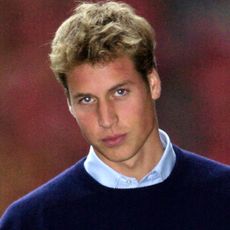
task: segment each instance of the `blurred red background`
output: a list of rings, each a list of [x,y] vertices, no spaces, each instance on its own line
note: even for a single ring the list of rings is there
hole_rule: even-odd
[[[81,136],[78,127],[68,111],[65,98],[62,89],[57,83],[49,67],[48,53],[50,52],[50,43],[56,30],[63,20],[70,16],[76,4],[74,0],[38,0],[34,1],[26,0],[0,1],[0,48],[1,52],[0,59],[0,214],[13,201],[51,178],[69,166],[75,163],[78,159],[87,154],[88,147]],[[229,76],[230,56],[230,29],[229,25],[230,13],[230,1],[218,0],[220,1],[196,0],[191,1],[179,0],[170,1],[166,0],[125,0],[130,4],[142,15],[148,19],[155,29],[158,43],[157,50],[158,66],[163,88],[162,96],[157,105],[160,125],[170,136],[173,142],[182,147],[227,164],[230,163],[229,147],[230,97],[230,80]]]

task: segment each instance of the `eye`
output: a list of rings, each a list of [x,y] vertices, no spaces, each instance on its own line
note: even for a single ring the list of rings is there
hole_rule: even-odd
[[[115,96],[119,97],[127,95],[129,91],[128,90],[123,88],[120,88],[115,91]]]
[[[92,104],[95,100],[90,96],[84,96],[86,97],[82,97],[79,101],[79,104],[86,104],[84,105],[88,104]]]

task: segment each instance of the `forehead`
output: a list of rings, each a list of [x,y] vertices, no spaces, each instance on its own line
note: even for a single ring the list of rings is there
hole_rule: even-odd
[[[110,88],[117,84],[119,84],[124,81],[132,81],[138,84],[142,81],[140,74],[137,72],[133,62],[130,58],[125,56],[118,58],[111,62],[101,64],[101,63],[93,65],[89,63],[84,63],[80,65],[75,67],[70,73],[68,77],[68,85],[70,90],[77,90],[98,89],[96,88],[103,89]]]
[[[135,67],[133,61],[127,56],[124,56],[113,59],[112,61],[104,62],[92,63],[88,62],[84,62],[74,67],[70,73],[70,75],[74,75],[72,74],[78,75],[80,71],[81,73],[83,72],[87,74],[90,72],[93,73],[106,71],[113,72],[117,71],[118,72],[125,72],[123,73],[129,72],[135,70]]]

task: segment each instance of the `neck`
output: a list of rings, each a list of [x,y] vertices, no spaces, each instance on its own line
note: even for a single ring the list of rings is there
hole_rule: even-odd
[[[146,141],[145,146],[129,159],[123,160],[125,161],[115,162],[107,161],[105,158],[103,159],[100,157],[104,162],[105,163],[119,173],[125,176],[137,178],[135,179],[140,180],[152,170],[157,164],[160,160],[163,154],[164,150],[163,146],[161,142],[159,134],[158,129],[152,132],[149,136],[148,140]]]
[[[163,154],[164,150],[160,140],[158,140],[160,141],[153,146],[152,147],[152,151],[147,153],[140,151],[140,153],[136,155],[135,159],[130,159],[130,161],[123,162],[115,168],[114,169],[123,175],[136,178],[138,180],[140,180],[152,170],[157,164],[160,160]]]

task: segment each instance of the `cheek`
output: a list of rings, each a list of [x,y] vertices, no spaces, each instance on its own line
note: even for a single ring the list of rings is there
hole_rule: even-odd
[[[145,119],[145,116],[148,115],[152,114],[153,108],[152,101],[148,99],[149,100],[140,100],[139,98],[135,98],[135,99],[128,101],[130,102],[124,105],[124,107],[119,111],[122,111],[122,117],[128,120],[133,119],[131,118],[141,119]]]
[[[96,126],[95,121],[95,115],[94,117],[92,113],[76,113],[75,116],[75,118],[80,129],[83,135],[87,135],[94,132]]]
[[[129,103],[126,107],[125,111],[122,112],[124,112],[122,115],[123,120],[125,120],[127,125],[130,127],[131,127],[142,130],[143,132],[149,128],[151,128],[154,124],[153,125],[154,119],[154,108],[152,102],[152,100],[146,100],[146,101],[136,99],[133,103]]]

